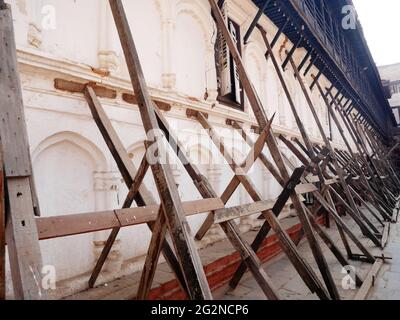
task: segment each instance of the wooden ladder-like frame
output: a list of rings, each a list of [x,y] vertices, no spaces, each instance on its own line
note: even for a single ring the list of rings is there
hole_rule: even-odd
[[[357,238],[337,212],[334,198],[339,200],[364,233],[377,245],[383,245],[388,236],[388,222],[393,220],[391,209],[396,205],[399,188],[399,179],[387,157],[387,152],[373,132],[360,124],[360,118],[352,118],[331,91],[323,92],[316,76],[314,83],[324,97],[326,104],[348,147],[348,152],[334,150],[324,131],[303,80],[291,56],[291,52],[287,52],[287,64],[291,64],[325,143],[324,147],[312,145],[297,111],[265,32],[259,27],[268,49],[266,57],[272,60],[301,133],[305,146],[297,139],[300,150],[283,136],[279,137],[303,165],[297,168],[281,151],[272,127],[273,119],[269,119],[251,83],[239,53],[215,0],[209,0],[213,15],[236,63],[243,87],[258,122],[260,135],[254,144],[238,122],[231,120],[230,124],[237,130],[250,146],[250,153],[242,164],[237,164],[227,150],[217,131],[208,120],[207,114],[192,110],[187,114],[204,128],[234,172],[234,177],[220,198],[209,182],[186,156],[183,147],[174,135],[166,119],[150,97],[133,38],[121,0],[109,0],[121,42],[147,138],[144,146],[160,155],[173,149],[203,199],[189,202],[181,202],[169,163],[160,160],[151,163],[145,154],[138,169],[134,166],[102,106],[92,84],[86,85],[83,92],[95,121],[120,171],[129,191],[121,209],[99,212],[41,218],[34,218],[39,210],[34,184],[18,69],[11,11],[7,6],[0,7],[0,38],[6,39],[0,46],[0,90],[5,93],[0,100],[0,115],[3,124],[0,128],[1,143],[3,151],[0,155],[0,298],[5,297],[5,277],[4,270],[5,242],[9,247],[10,262],[16,299],[46,299],[46,293],[40,284],[42,263],[39,240],[56,238],[105,230],[112,230],[89,281],[89,286],[93,287],[121,228],[146,223],[152,232],[152,236],[138,291],[138,299],[146,299],[149,295],[160,254],[164,256],[188,298],[198,300],[213,299],[186,216],[210,212],[195,238],[201,239],[214,223],[220,225],[232,245],[240,254],[242,262],[230,284],[233,289],[237,286],[248,268],[268,299],[282,299],[272,281],[264,270],[256,252],[271,229],[275,232],[283,250],[309,289],[323,299],[341,299],[316,235],[320,237],[343,266],[350,264],[330,237],[316,221],[316,215],[322,207],[336,223],[349,259],[360,259],[374,264],[373,272],[388,256],[374,257]],[[322,281],[297,249],[300,238],[293,242],[277,218],[289,200],[298,214],[302,229],[322,277]],[[247,174],[258,158],[282,187],[282,192],[276,201],[264,201]],[[260,213],[265,221],[253,243],[247,244],[233,219]],[[226,204],[240,184],[244,187],[254,202],[229,208]],[[369,195],[373,199],[370,212],[383,229],[381,233],[367,216],[361,213],[355,202],[355,198],[368,207]],[[151,169],[161,203],[157,203],[143,183],[144,178]],[[333,104],[358,147],[358,155],[352,150],[334,113]],[[312,193],[320,206],[311,210],[302,203],[302,194]],[[347,238],[351,239],[363,254],[352,254]],[[266,145],[275,163],[270,162],[262,151]],[[356,284],[361,287],[364,281],[356,274]],[[370,156],[364,140],[375,153]],[[388,192],[383,196],[379,193],[380,187]],[[166,239],[167,231],[171,237],[171,244]],[[138,208],[131,208],[134,201]]]

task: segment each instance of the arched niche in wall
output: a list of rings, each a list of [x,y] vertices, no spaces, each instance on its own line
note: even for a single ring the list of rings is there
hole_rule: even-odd
[[[28,7],[31,12],[31,23],[34,23],[35,27],[40,29],[35,31],[41,33],[37,40],[28,39],[33,45],[38,46],[43,50],[62,58],[97,67],[98,63],[98,34],[100,19],[100,1],[96,0],[67,0],[63,1],[55,0],[27,0]],[[28,35],[28,37],[36,37],[35,33]]]
[[[105,171],[107,167],[105,158],[101,151],[91,142],[78,134],[71,132],[62,132],[49,137],[40,143],[33,153],[33,164],[38,195],[42,216],[53,216],[96,211],[96,196],[94,186],[94,173]],[[52,265],[56,266],[57,281],[71,278],[89,271],[93,267],[94,257],[93,243],[94,233],[63,238],[41,241],[44,265]]]
[[[266,81],[267,67],[265,57],[265,50],[257,41],[253,40],[246,45],[244,51],[244,62],[251,81],[263,105],[267,112],[268,112],[267,102],[265,96],[266,86]],[[245,111],[253,115],[252,109],[246,96],[245,105]]]
[[[176,2],[173,18],[175,22],[175,29],[173,45],[172,49],[174,53],[172,61],[176,75],[176,87],[177,91],[186,95],[202,100],[210,94],[215,95],[217,85],[214,55],[215,32],[214,27],[214,23],[209,12],[201,4],[196,1],[181,0]]]
[[[157,87],[161,87],[162,61],[162,46],[161,25],[161,9],[159,5],[160,0],[130,0],[128,1],[124,1],[124,6],[135,43],[143,69],[146,81],[149,86]],[[121,64],[121,68],[124,78],[129,76],[125,61]]]

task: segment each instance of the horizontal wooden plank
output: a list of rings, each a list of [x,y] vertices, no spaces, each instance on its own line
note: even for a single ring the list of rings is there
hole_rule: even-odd
[[[339,181],[337,178],[333,178],[333,179],[326,180],[324,184],[327,185],[332,185],[340,182]]]
[[[36,221],[40,240],[50,239],[94,232],[106,230],[121,227],[132,226],[155,221],[159,208],[159,204],[146,207],[134,208],[119,210],[114,210],[99,212],[86,213],[70,215],[65,215],[54,217],[47,217],[37,218]],[[211,211],[225,207],[220,199],[204,199],[196,201],[192,201],[183,203],[183,208],[186,215],[194,215]]]
[[[84,93],[86,86],[92,87],[98,97],[103,98],[114,99],[118,96],[116,90],[105,87],[92,82],[86,83],[81,83],[67,80],[58,78],[54,79],[54,86],[57,90],[66,91],[72,93]]]
[[[234,207],[217,210],[214,213],[214,223],[220,223],[247,216],[259,213],[268,210],[272,210],[273,206],[274,208],[275,201],[270,200],[255,202],[249,204],[237,206]]]
[[[357,293],[354,299],[355,300],[365,300],[367,297],[369,292],[374,285],[379,272],[383,264],[384,263],[382,259],[377,259],[375,263],[373,265],[365,280],[364,281],[362,286]]]
[[[302,194],[311,193],[317,191],[318,191],[318,189],[314,184],[310,183],[306,184],[302,184],[297,186],[295,190],[298,195]]]
[[[125,102],[130,103],[128,104],[138,105],[137,97],[133,94],[127,93],[123,93],[122,98]],[[171,111],[172,107],[172,105],[166,102],[160,101],[161,100],[156,100],[154,99],[153,101],[160,110],[167,111],[165,112]]]
[[[48,239],[81,234],[105,230],[115,228],[120,226],[120,224],[114,212],[115,211],[106,211],[102,212],[84,213],[81,214],[65,215],[54,217],[47,217],[37,218],[36,221],[40,240],[44,240]]]
[[[115,210],[116,214],[119,220],[122,227],[130,226],[154,221],[156,220],[159,209],[159,206],[148,206],[150,207],[135,208],[135,210],[129,209]],[[185,214],[189,216],[212,211],[224,208],[224,205],[220,199],[214,198],[212,199],[205,199],[196,201],[186,202],[182,203]]]
[[[308,182],[312,183],[316,183],[321,181],[320,180],[319,176],[312,175],[308,175],[306,178]]]

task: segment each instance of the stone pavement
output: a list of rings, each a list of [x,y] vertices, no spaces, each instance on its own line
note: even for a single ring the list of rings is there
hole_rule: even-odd
[[[391,262],[383,265],[379,274],[376,284],[372,289],[369,296],[369,300],[400,300],[400,223],[396,224],[392,224],[389,242],[385,251],[390,254],[394,258]]]
[[[400,300],[400,224],[392,224],[391,231],[387,247],[383,252],[388,253],[393,257],[393,261],[385,263],[381,269],[374,287],[370,292],[368,299],[389,299]],[[294,300],[315,300],[319,298],[310,292],[285,255],[281,254],[264,265],[264,269],[272,279],[283,299]],[[228,300],[265,300],[266,298],[256,281],[249,274],[242,281],[237,289],[233,291],[228,288],[221,292],[221,299]],[[331,269],[332,275],[338,288],[341,299],[346,300],[353,299],[356,294],[358,289],[344,289],[341,283],[348,284],[345,271],[327,247],[320,241],[321,247],[326,254],[325,256]],[[363,236],[355,222],[348,217],[343,218],[366,247],[375,255],[380,255],[383,250],[376,248],[370,240]],[[302,255],[310,264],[317,275],[322,279],[316,265],[307,242],[303,240],[299,246],[299,251]],[[372,266],[371,264],[354,261],[348,261],[357,271],[362,280],[365,278]],[[344,247],[335,226],[332,226],[328,233],[344,254]],[[359,252],[351,242],[352,248],[354,253]]]
[[[400,224],[392,224],[388,244],[384,251],[393,257],[393,261],[384,264],[373,289],[370,291],[369,299],[400,299]],[[283,299],[294,300],[318,300],[317,296],[311,293],[284,254],[279,254],[267,262],[264,266],[267,273],[272,279]],[[141,272],[133,274],[80,293],[71,295],[67,299],[121,300],[134,299],[136,294]],[[216,289],[213,293],[215,299],[234,300],[266,300],[265,296],[252,276],[248,272],[238,287],[235,291],[231,291],[227,285],[217,286],[221,279],[216,279],[213,275],[209,279]],[[221,273],[226,273],[230,269],[229,265],[235,252],[228,240],[223,240],[199,251],[203,263],[206,267],[206,272],[217,273],[221,278]],[[348,284],[346,280],[347,273],[337,261],[325,244],[320,241],[321,246],[342,299],[353,299],[358,289],[344,289],[341,283]],[[166,263],[161,263],[157,270],[153,287],[156,291],[152,299],[169,299],[162,291],[168,292],[175,277]],[[345,222],[367,248],[375,255],[381,255],[382,251],[378,248],[367,238],[362,235],[359,228],[351,218],[344,217]],[[308,261],[315,272],[321,278],[307,241],[303,240],[299,245],[299,253]],[[348,262],[356,269],[361,279],[365,278],[373,265],[352,260]],[[341,250],[345,253],[343,245],[333,221],[331,229],[325,229]],[[298,223],[298,218],[288,218],[281,221],[285,230]],[[252,230],[242,235],[250,243],[255,237],[257,230]],[[353,253],[359,253],[358,249],[350,242]],[[363,212],[371,218],[368,211]],[[172,295],[174,299],[182,297]],[[230,275],[225,282],[229,281]]]

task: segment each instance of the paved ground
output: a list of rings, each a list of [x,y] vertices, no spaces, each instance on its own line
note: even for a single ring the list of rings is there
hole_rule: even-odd
[[[375,287],[371,291],[369,299],[376,300],[400,300],[400,223],[391,226],[390,241],[385,251],[390,254],[393,258],[392,262],[384,265],[381,270],[377,281]]]
[[[393,260],[383,265],[374,286],[370,292],[369,299],[389,299],[400,300],[400,224],[392,224],[388,244],[384,251],[392,256]],[[281,254],[263,266],[283,298],[291,300],[317,300],[317,296],[311,293],[285,255]],[[134,299],[140,277],[140,272],[131,275],[87,291],[68,297],[68,299]],[[266,300],[265,296],[254,279],[250,274],[246,274],[236,291],[232,291],[227,287],[222,288],[213,294],[215,299],[236,300]],[[328,248],[320,241],[321,246],[342,299],[353,299],[358,289],[344,289],[341,283],[348,284],[344,279],[347,275]],[[200,255],[205,265],[234,252],[234,250],[228,241],[224,240],[200,251]],[[345,217],[344,219],[347,224],[366,247],[375,255],[381,255],[383,251],[375,247],[373,243],[362,235],[358,227],[352,219]],[[166,264],[162,262],[157,271],[153,288],[174,278],[173,274]],[[310,264],[317,275],[321,278],[307,242],[303,240],[299,246],[300,253]],[[372,264],[350,261],[348,262],[355,268],[361,279],[365,278],[372,266]],[[344,254],[344,248],[336,228],[332,222],[332,229],[326,230]],[[287,228],[296,223],[297,218],[282,220],[283,225]],[[256,234],[255,230],[244,234],[244,238],[250,243]],[[351,243],[353,253],[359,253],[358,249]],[[369,212],[363,211],[368,216]]]
[[[387,247],[383,252],[388,253],[393,257],[392,261],[383,265],[376,281],[375,286],[370,292],[368,299],[387,299],[400,300],[400,224],[393,224]],[[265,271],[273,280],[282,298],[292,300],[311,300],[318,299],[317,295],[312,294],[298,275],[288,259],[283,255],[280,256],[269,262],[264,267]],[[227,288],[221,292],[221,298],[227,300],[264,300],[265,296],[254,279],[249,275],[244,279],[237,289],[233,291]],[[348,283],[344,277],[346,277],[342,267],[324,244],[320,242],[323,249],[326,254],[326,258],[331,269],[332,275],[338,288],[341,298],[345,300],[353,299],[356,294],[358,289],[344,289],[341,282]],[[381,254],[382,250],[375,248],[372,242],[363,236],[354,222],[347,217],[345,219],[347,223],[362,241],[362,243],[376,255]],[[304,240],[299,246],[299,251],[310,264],[321,279],[307,243]],[[351,261],[348,262],[355,267],[361,279],[365,278],[372,266],[371,264]],[[337,231],[338,230],[334,227],[327,231],[344,253],[344,248]],[[353,252],[357,252],[356,246],[352,246]]]

